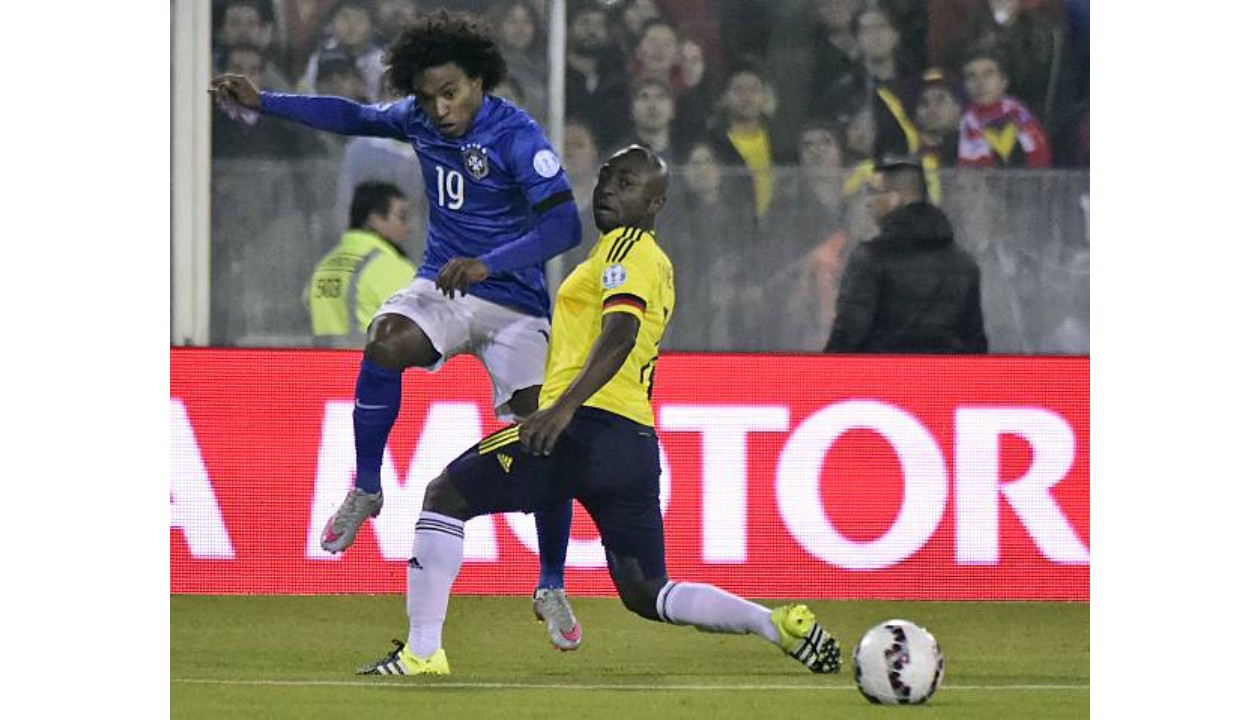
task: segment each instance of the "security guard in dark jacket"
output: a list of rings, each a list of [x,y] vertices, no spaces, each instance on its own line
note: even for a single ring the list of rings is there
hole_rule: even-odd
[[[867,207],[880,227],[879,235],[853,249],[839,283],[835,320],[824,352],[865,353],[921,353],[926,354],[987,353],[988,345],[983,323],[980,296],[980,268],[974,259],[954,242],[953,230],[944,213],[924,200],[927,194],[923,168],[916,159],[896,158],[880,162],[868,186]]]

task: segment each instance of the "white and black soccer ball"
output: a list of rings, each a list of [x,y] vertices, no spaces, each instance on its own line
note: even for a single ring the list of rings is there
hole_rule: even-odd
[[[920,704],[928,700],[938,688],[944,669],[944,657],[933,635],[921,626],[906,620],[894,619],[878,624],[867,631],[853,652],[854,675],[858,688],[868,701],[878,704]]]

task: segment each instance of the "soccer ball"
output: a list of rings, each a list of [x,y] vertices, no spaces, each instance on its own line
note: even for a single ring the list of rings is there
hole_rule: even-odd
[[[867,631],[853,653],[854,674],[858,688],[868,701],[877,704],[921,704],[932,696],[938,687],[944,668],[944,658],[934,637],[924,628],[910,621],[894,619],[878,624]]]

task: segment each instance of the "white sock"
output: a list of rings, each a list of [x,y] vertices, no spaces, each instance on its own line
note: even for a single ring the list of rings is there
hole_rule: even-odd
[[[755,633],[777,645],[779,634],[771,620],[771,610],[708,584],[669,581],[661,590],[656,600],[656,609],[661,618],[672,624],[694,626],[705,632],[736,634]]]
[[[412,556],[407,568],[407,609],[410,622],[408,641],[410,652],[425,659],[441,647],[441,635],[452,586],[462,566],[464,538],[464,522],[435,512],[422,511],[416,525]]]

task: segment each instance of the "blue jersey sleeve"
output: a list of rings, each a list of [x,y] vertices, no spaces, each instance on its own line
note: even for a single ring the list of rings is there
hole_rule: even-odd
[[[570,193],[552,197],[560,198],[555,206],[545,210],[539,219],[538,225],[534,230],[483,255],[479,258],[487,267],[491,274],[509,271],[540,264],[552,257],[577,246],[581,241],[581,226],[576,206]]]
[[[414,97],[409,97],[390,104],[365,105],[341,97],[298,95],[263,92],[261,96],[261,109],[264,114],[282,118],[317,129],[345,135],[385,137],[408,141],[407,127],[414,114]]]
[[[512,179],[521,189],[531,206],[536,207],[557,195],[571,192],[571,187],[557,155],[537,125],[531,123],[526,130],[515,134],[505,158],[507,169]]]

